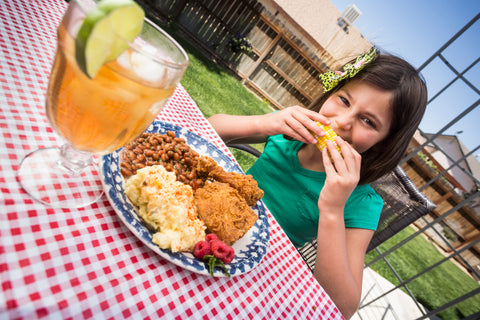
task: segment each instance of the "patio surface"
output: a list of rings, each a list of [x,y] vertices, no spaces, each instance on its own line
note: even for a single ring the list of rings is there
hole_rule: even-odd
[[[421,312],[418,308],[414,301],[410,296],[399,289],[397,289],[382,298],[365,307],[360,309],[352,318],[352,320],[411,320],[416,319],[422,316]],[[362,292],[362,303],[366,303],[370,301],[393,288],[394,287],[391,283],[369,268],[364,271],[363,289]],[[437,317],[429,319],[438,319]]]

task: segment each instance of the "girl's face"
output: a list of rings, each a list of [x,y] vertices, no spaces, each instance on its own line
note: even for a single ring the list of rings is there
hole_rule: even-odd
[[[379,142],[386,138],[390,128],[393,113],[391,105],[392,93],[382,90],[358,80],[351,81],[329,97],[322,106],[319,113],[330,119],[333,130],[346,141],[352,145],[357,152],[362,153],[366,151]]]

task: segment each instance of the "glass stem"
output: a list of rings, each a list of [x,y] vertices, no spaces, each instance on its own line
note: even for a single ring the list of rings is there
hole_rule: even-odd
[[[59,168],[65,171],[70,175],[78,175],[87,167],[93,162],[93,158],[91,153],[77,150],[72,146],[67,143],[60,147],[60,159],[58,159],[57,164]]]

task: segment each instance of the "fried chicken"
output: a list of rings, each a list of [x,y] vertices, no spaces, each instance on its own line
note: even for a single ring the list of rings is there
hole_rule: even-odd
[[[200,157],[197,167],[197,171],[203,174],[207,174],[210,179],[227,184],[238,191],[241,196],[245,199],[249,207],[253,207],[263,196],[265,192],[259,188],[257,183],[251,175],[244,175],[240,173],[232,172],[225,172],[223,168],[217,164],[214,160],[209,157]]]
[[[218,165],[215,160],[210,157],[206,156],[200,156],[198,160],[196,170],[199,175],[208,176],[208,174],[216,168],[218,167]]]
[[[204,186],[196,190],[194,200],[199,218],[203,221],[206,226],[208,231],[217,235],[217,237],[228,245],[232,244],[243,236],[255,223],[258,217],[237,190],[224,183],[215,181]]]

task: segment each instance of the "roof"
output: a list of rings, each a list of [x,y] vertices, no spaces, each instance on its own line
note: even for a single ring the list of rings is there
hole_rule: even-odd
[[[427,145],[427,149],[437,162],[441,164],[444,169],[448,169],[453,163],[465,157],[466,158],[459,162],[459,166],[472,175],[477,180],[476,184],[478,189],[480,186],[479,182],[480,180],[480,161],[475,156],[461,141],[457,135],[440,135],[433,140],[437,146],[431,144]],[[432,138],[435,134],[427,133],[422,133],[423,138],[421,142],[422,144],[428,139]],[[458,175],[464,175],[457,171],[457,176],[453,175],[455,179],[460,181],[463,179],[459,179]],[[416,135],[416,136],[418,140],[418,135]]]

